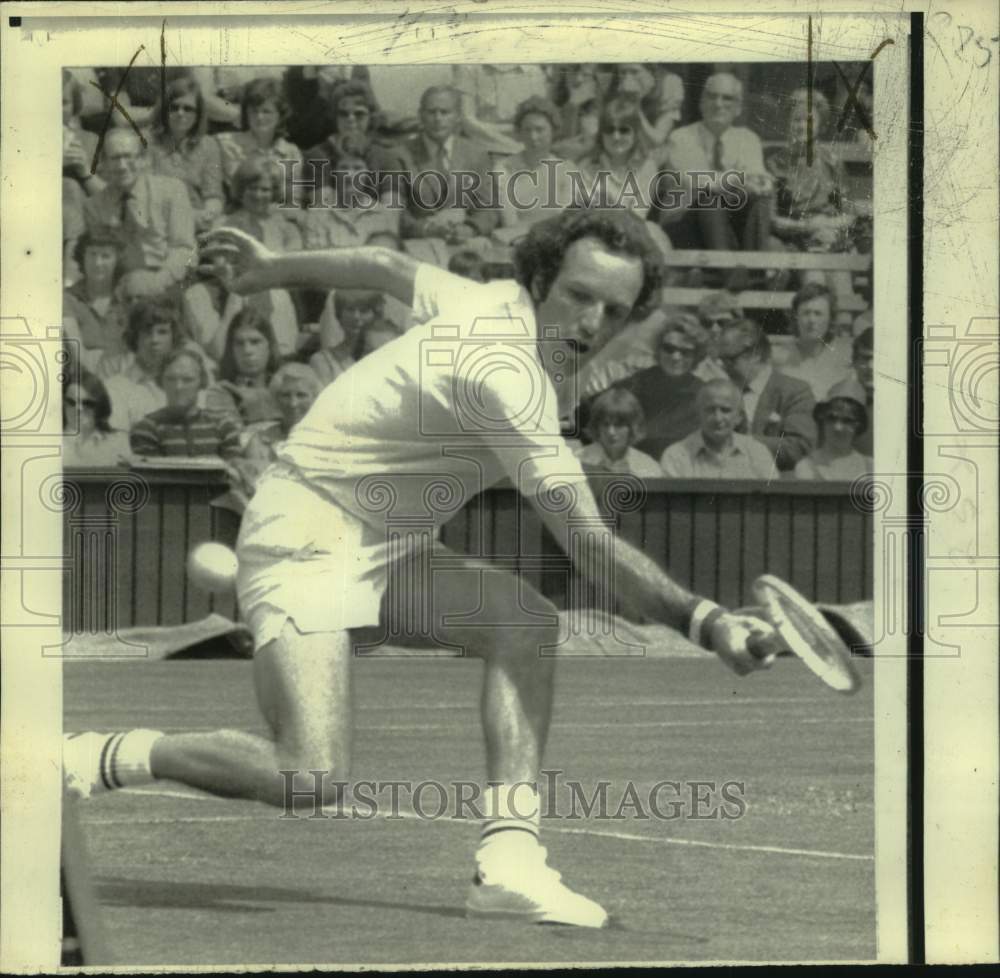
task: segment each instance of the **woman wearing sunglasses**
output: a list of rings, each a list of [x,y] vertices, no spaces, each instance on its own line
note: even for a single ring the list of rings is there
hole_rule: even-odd
[[[182,77],[166,84],[165,99],[155,108],[149,142],[148,156],[152,173],[179,178],[186,186],[195,217],[197,230],[206,230],[223,211],[222,157],[220,147],[215,137],[206,134],[207,116],[201,88],[193,78]]]
[[[63,427],[62,458],[64,467],[104,467],[122,465],[130,454],[127,432],[113,430],[110,425],[111,401],[103,382],[95,375],[86,370],[81,370],[66,383],[63,392]]]

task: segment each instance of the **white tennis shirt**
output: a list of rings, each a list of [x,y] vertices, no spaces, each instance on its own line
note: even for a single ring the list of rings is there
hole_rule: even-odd
[[[370,354],[327,386],[276,454],[339,506],[377,527],[389,521],[441,525],[477,493],[507,478],[528,498],[561,484],[586,482],[580,464],[561,436],[556,392],[540,357],[538,327],[529,293],[512,280],[481,285],[428,264],[419,265],[414,284],[413,326],[406,334]]]

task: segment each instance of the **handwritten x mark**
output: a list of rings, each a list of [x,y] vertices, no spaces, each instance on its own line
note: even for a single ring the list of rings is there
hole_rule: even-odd
[[[840,66],[837,62],[833,62],[834,67],[843,82],[848,88],[848,94],[837,121],[836,130],[838,134],[842,132],[848,121],[848,113],[852,113],[856,117],[871,139],[875,141],[877,137],[872,127],[872,122],[865,107],[858,101],[858,94],[873,65],[874,60],[883,48],[894,43],[892,39],[887,38],[881,42],[872,54],[853,84],[849,80]]]
[[[119,111],[135,132],[144,148],[148,143],[136,124],[122,105],[118,102],[118,97],[124,85],[130,70],[139,54],[144,50],[144,46],[140,45],[127,66],[120,79],[113,95],[108,95],[97,82],[91,81],[90,84],[103,94],[109,102],[108,110],[95,150],[90,169],[92,175],[96,173],[105,138],[115,110]]]

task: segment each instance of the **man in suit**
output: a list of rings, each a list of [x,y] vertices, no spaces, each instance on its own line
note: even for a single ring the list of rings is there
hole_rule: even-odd
[[[749,433],[769,449],[779,470],[789,471],[812,450],[818,438],[812,414],[816,402],[807,382],[783,375],[770,364],[770,343],[766,333],[759,325],[743,318],[730,324],[724,329],[719,342],[719,358],[730,377],[742,393],[745,417],[748,421]]]
[[[490,168],[488,155],[473,143],[457,134],[461,119],[461,96],[454,88],[434,86],[424,91],[420,108],[421,131],[413,138],[408,147],[412,164],[406,208],[401,216],[401,234],[404,239],[438,238],[450,245],[461,245],[477,237],[489,235],[499,222],[499,210],[491,208],[492,198],[487,173]]]
[[[142,148],[138,137],[132,129],[113,129],[105,136],[100,167],[107,186],[84,202],[85,225],[91,233],[115,233],[123,239],[121,289],[127,298],[160,295],[183,280],[195,252],[195,230],[193,212],[185,185],[177,178],[151,174],[142,165]]]

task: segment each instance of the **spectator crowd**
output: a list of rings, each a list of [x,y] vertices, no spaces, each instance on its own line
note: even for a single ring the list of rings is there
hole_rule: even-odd
[[[654,478],[851,480],[871,469],[874,331],[870,308],[852,316],[870,282],[838,267],[828,271],[740,262],[691,270],[669,260],[672,250],[849,254],[870,251],[870,200],[851,189],[830,131],[835,105],[821,90],[788,89],[779,101],[786,113],[782,139],[762,139],[747,108],[747,83],[739,71],[712,71],[692,82],[684,69],[655,64],[557,65],[226,68],[133,69],[124,79],[115,109],[108,97],[123,79],[120,69],[66,70],[63,88],[63,330],[73,362],[63,392],[66,465],[112,466],[132,457],[217,457],[238,492],[248,494],[273,452],[325,385],[410,327],[408,308],[378,291],[273,290],[246,297],[228,291],[224,262],[207,272],[197,262],[197,234],[218,226],[238,227],[276,251],[374,245],[396,249],[478,281],[508,276],[510,247],[536,223],[564,207],[623,208],[647,225],[668,266],[667,289],[696,297],[685,305],[663,301],[651,314],[627,327],[584,371],[580,412],[566,423],[579,433],[578,453],[585,468]],[[745,306],[740,296],[794,291],[790,308]]]

